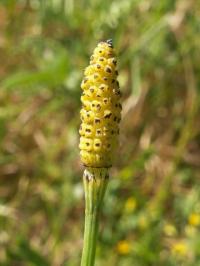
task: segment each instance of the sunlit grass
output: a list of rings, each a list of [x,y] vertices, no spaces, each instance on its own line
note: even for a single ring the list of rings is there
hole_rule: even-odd
[[[81,178],[83,169],[80,162],[78,147],[78,135],[81,86],[80,85],[82,72],[87,64],[90,53],[98,41],[112,37],[119,55],[119,80],[123,96],[123,117],[121,125],[120,147],[116,154],[116,162],[105,200],[99,242],[97,249],[97,266],[105,265],[126,266],[136,265],[189,266],[200,265],[200,217],[199,168],[200,164],[199,89],[200,78],[199,73],[199,6],[198,1],[74,1],[53,1],[1,1],[0,6],[0,158],[0,265],[7,266],[14,265],[27,266],[38,265],[69,266],[80,265],[83,229],[84,197]]]

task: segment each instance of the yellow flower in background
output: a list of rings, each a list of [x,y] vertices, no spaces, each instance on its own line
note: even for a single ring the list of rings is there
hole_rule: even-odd
[[[148,214],[141,214],[138,220],[138,225],[141,230],[144,230],[148,228],[150,222],[150,218],[149,218]]]
[[[123,240],[118,242],[116,247],[117,251],[120,255],[126,255],[130,253],[131,251],[131,247],[130,242],[127,241],[127,240]]]
[[[184,229],[185,235],[188,237],[195,237],[197,233],[197,228],[191,225],[186,225]]]
[[[168,223],[164,225],[163,230],[165,235],[169,237],[175,236],[177,232],[176,227],[172,224]]]
[[[199,226],[200,224],[200,214],[196,213],[191,213],[188,219],[188,223],[193,226]]]
[[[127,213],[131,213],[132,212],[136,209],[137,205],[136,199],[133,197],[129,197],[125,203],[125,210]]]
[[[150,220],[154,220],[158,218],[158,212],[159,214],[158,209],[155,203],[156,202],[150,202],[147,204],[147,208],[146,210],[148,214]]]
[[[175,255],[182,256],[180,257],[185,257],[188,253],[188,246],[184,241],[180,241],[175,243],[174,243],[171,248],[172,253]]]

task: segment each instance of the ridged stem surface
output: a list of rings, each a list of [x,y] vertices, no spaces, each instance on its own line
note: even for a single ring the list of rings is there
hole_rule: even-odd
[[[97,240],[98,232],[99,217],[104,196],[108,181],[108,168],[86,168],[84,172],[83,178],[85,194],[85,221],[84,238],[82,258],[81,262],[81,266],[94,266],[95,260],[96,244]]]

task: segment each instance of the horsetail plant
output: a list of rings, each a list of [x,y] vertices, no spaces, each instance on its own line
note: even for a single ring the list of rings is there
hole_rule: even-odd
[[[122,107],[120,101],[121,95],[117,79],[118,73],[116,69],[117,62],[115,56],[115,52],[113,48],[112,39],[98,44],[91,57],[89,66],[85,69],[84,76],[81,86],[83,92],[81,98],[82,104],[82,108],[80,112],[82,122],[79,130],[80,136],[80,144],[79,144],[81,160],[85,167],[83,177],[85,196],[85,225],[83,249],[81,264],[81,266],[93,266],[95,262],[95,257],[96,243],[98,231],[99,215],[108,181],[109,177],[108,169],[111,167],[117,142],[117,138],[119,133],[119,124],[121,117],[121,111]]]

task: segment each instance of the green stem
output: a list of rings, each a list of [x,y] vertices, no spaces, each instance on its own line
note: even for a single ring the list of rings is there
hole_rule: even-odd
[[[85,194],[85,225],[84,238],[82,258],[81,262],[81,266],[94,266],[95,260],[95,255],[97,238],[98,232],[99,216],[106,188],[108,181],[108,168],[86,168],[84,172],[83,178]]]

